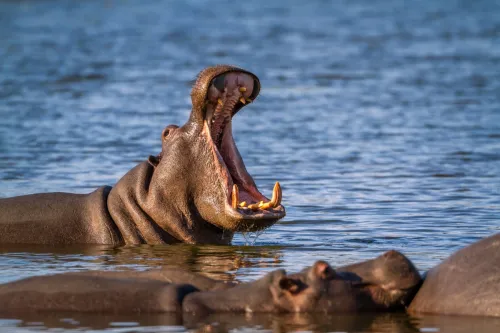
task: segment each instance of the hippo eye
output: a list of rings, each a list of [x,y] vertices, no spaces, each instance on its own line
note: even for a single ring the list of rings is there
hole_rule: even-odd
[[[224,90],[225,80],[225,75],[223,74],[218,76],[214,79],[213,80],[213,85],[221,92],[225,91]]]

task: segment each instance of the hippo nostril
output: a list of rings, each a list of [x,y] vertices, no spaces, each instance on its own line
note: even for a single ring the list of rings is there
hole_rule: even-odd
[[[223,92],[225,87],[225,74],[222,74],[213,79],[213,84],[216,88],[218,90],[221,92]]]
[[[164,129],[162,133],[162,137],[163,139],[167,137],[171,132],[173,130],[178,128],[178,126],[176,125],[170,125],[168,126]]]

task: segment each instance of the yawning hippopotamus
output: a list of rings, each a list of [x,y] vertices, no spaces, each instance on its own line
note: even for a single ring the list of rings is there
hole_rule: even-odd
[[[420,277],[411,263],[402,255],[393,251],[376,259],[341,268],[337,272],[325,261],[318,261],[312,266],[298,273],[288,275],[282,269],[271,272],[256,281],[238,284],[217,281],[197,274],[173,269],[167,269],[144,272],[83,272],[34,277],[0,285],[0,313],[36,312],[41,311],[66,311],[112,313],[151,312],[181,312],[198,317],[217,312],[326,312],[331,313],[403,310],[406,303],[413,296],[411,292],[415,285],[420,283]]]
[[[458,251],[445,260],[440,264],[427,272],[424,283],[411,303],[409,313],[425,313],[455,315],[469,315],[492,316],[500,317],[500,233],[481,240]]]
[[[164,129],[162,135],[162,152],[157,156],[151,156],[127,173],[113,188],[105,186],[87,195],[60,193],[37,194],[4,199],[0,199],[0,243],[73,244],[77,243],[90,244],[159,244],[180,242],[195,243],[230,244],[235,231],[257,231],[268,227],[285,216],[285,210],[281,203],[281,186],[276,182],[271,201],[260,193],[253,179],[247,171],[233,139],[231,122],[232,118],[244,105],[253,101],[260,92],[260,82],[255,75],[240,68],[220,65],[203,70],[199,75],[192,89],[191,96],[193,108],[189,119],[182,127],[171,125]]]

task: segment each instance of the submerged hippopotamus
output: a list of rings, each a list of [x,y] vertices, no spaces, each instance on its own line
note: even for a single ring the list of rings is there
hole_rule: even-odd
[[[115,313],[130,313],[181,312],[199,317],[215,312],[328,312],[332,313],[345,312],[360,312],[402,309],[412,296],[412,288],[420,283],[420,276],[409,260],[395,251],[391,251],[376,259],[341,268],[337,272],[325,261],[318,261],[312,266],[300,272],[289,275],[282,269],[271,272],[256,281],[238,284],[217,281],[192,273],[169,269],[145,272],[82,272],[33,277],[0,285],[0,313],[10,313],[50,311],[65,311]]]
[[[427,272],[424,282],[408,309],[410,313],[422,313],[458,315],[500,316],[500,233],[481,240],[458,251],[445,260],[440,264]]]
[[[211,312],[298,312],[351,313],[404,310],[415,294],[421,282],[421,277],[411,262],[403,255],[396,251],[389,251],[375,259],[362,262],[352,265],[341,267],[335,270],[327,263],[323,261],[318,261],[312,266],[300,272],[288,275],[282,270],[277,270],[254,282],[241,284],[225,292],[212,291],[193,293],[186,296],[183,305],[183,311],[198,314],[207,314]]]
[[[162,152],[157,156],[151,156],[127,173],[114,187],[104,186],[89,194],[47,193],[0,199],[0,243],[65,244],[159,244],[180,242],[195,243],[229,244],[237,231],[257,231],[268,227],[285,216],[285,209],[281,204],[281,186],[276,183],[271,200],[263,195],[246,169],[232,135],[231,119],[244,105],[253,101],[260,92],[260,82],[254,74],[236,67],[221,65],[204,69],[198,76],[191,93],[192,109],[189,120],[181,127],[173,125],[167,126],[162,133]]]

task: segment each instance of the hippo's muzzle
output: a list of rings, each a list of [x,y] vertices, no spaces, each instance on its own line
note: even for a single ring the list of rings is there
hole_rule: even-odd
[[[251,74],[234,70],[219,75],[212,79],[206,96],[203,128],[202,133],[206,138],[212,151],[216,169],[224,185],[226,194],[226,204],[224,208],[227,215],[240,221],[235,231],[243,231],[263,229],[286,215],[285,210],[281,203],[282,193],[279,181],[275,184],[271,200],[259,192],[253,179],[247,171],[235,144],[232,134],[232,117],[245,105],[252,102],[256,98],[260,88],[259,80]]]

